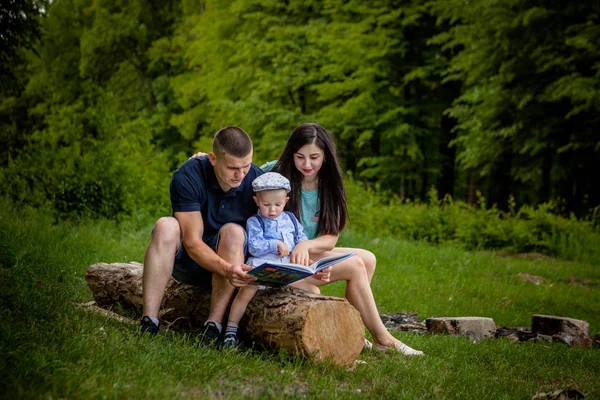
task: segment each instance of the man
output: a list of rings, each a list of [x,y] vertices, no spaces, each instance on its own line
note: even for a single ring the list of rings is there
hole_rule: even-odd
[[[263,172],[252,163],[253,148],[251,140],[245,131],[237,127],[227,127],[218,131],[213,141],[213,150],[208,156],[192,158],[186,162],[173,174],[170,189],[173,216],[160,218],[154,227],[144,260],[143,286],[144,316],[140,322],[142,332],[158,333],[158,314],[167,283],[171,275],[182,283],[200,284],[212,282],[211,300],[208,319],[204,326],[203,342],[213,343],[220,339],[222,328],[221,323],[230,299],[236,287],[242,287],[256,279],[245,273],[250,267],[244,265],[246,244],[245,225],[247,219],[256,213],[257,208],[253,198],[252,181]]]

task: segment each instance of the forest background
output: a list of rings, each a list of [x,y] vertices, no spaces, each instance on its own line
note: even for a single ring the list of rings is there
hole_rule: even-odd
[[[121,220],[140,214],[156,216],[169,213],[168,184],[172,171],[197,150],[210,150],[213,134],[224,125],[241,125],[254,138],[256,163],[276,159],[292,129],[302,122],[318,121],[335,135],[349,188],[374,207],[357,207],[351,214],[356,226],[437,242],[457,239],[474,247],[512,247],[516,250],[562,253],[548,244],[559,225],[564,232],[574,233],[573,220],[586,224],[581,239],[598,230],[600,192],[595,177],[600,168],[600,5],[591,1],[566,2],[513,0],[475,1],[287,1],[249,0],[223,1],[28,0],[3,2],[1,23],[0,172],[2,191],[14,204],[40,206],[49,203],[57,220],[94,217]],[[471,205],[488,211],[470,232],[460,228]],[[537,216],[537,223],[503,228],[507,215],[529,222]],[[454,216],[419,207],[425,204],[462,210]],[[562,243],[574,254],[585,247]]]
[[[290,132],[302,122],[319,122],[336,137],[345,178],[351,222],[338,241],[342,246],[367,248],[377,255],[377,270],[372,285],[380,313],[415,312],[419,317],[488,315],[500,326],[528,326],[533,312],[587,320],[596,339],[600,324],[600,192],[596,176],[600,170],[600,5],[597,1],[469,0],[395,1],[291,0],[181,1],[137,0],[5,0],[0,3],[0,355],[0,398],[367,398],[530,399],[535,393],[574,388],[591,398],[600,398],[598,349],[576,349],[561,343],[512,343],[507,340],[483,340],[477,345],[461,337],[394,332],[395,336],[427,354],[413,359],[362,352],[362,363],[353,371],[343,371],[278,354],[247,351],[231,354],[199,347],[189,335],[134,335],[137,329],[74,307],[93,299],[84,279],[86,267],[95,262],[141,261],[155,219],[171,213],[168,189],[171,173],[195,151],[209,150],[214,133],[225,125],[241,125],[254,139],[256,164],[277,158]],[[323,288],[327,295],[344,296],[344,285],[338,282]]]

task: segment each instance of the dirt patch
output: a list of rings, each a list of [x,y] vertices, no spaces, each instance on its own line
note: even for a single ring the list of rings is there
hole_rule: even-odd
[[[496,252],[495,251],[495,255],[501,257],[507,257],[520,259],[536,261],[554,262],[558,261],[554,258],[540,253],[533,252],[525,253],[514,253],[507,250],[501,250]]]
[[[597,286],[599,282],[595,282],[587,279],[571,276],[568,278],[562,279],[561,281],[567,284],[574,285],[572,286],[580,287]]]
[[[524,280],[535,284],[536,285],[540,285],[541,283],[545,283],[547,282],[547,278],[540,276],[533,275],[526,273],[519,273],[518,276],[519,276]]]

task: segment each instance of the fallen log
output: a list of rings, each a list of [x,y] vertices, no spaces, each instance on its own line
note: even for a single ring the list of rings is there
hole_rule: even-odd
[[[294,355],[307,357],[316,361],[328,359],[336,365],[349,366],[355,361],[363,347],[364,337],[364,327],[358,311],[344,299],[312,293],[291,287],[260,289],[249,305],[246,313],[240,324],[240,331],[245,342],[267,350],[286,349]],[[92,292],[97,305],[103,308],[115,310],[119,304],[123,310],[132,310],[139,314],[142,309],[142,280],[143,266],[138,263],[98,263],[89,266],[86,272],[86,280]],[[167,286],[161,309],[161,321],[180,327],[184,326],[190,329],[199,328],[207,318],[210,299],[210,286],[203,287],[183,284],[171,278]]]

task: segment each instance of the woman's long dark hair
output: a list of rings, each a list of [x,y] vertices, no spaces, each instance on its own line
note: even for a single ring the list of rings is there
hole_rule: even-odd
[[[273,171],[278,172],[289,179],[291,183],[290,199],[287,204],[287,208],[299,218],[301,210],[301,199],[302,173],[295,168],[294,155],[305,145],[314,144],[324,152],[324,161],[318,173],[318,192],[320,204],[320,210],[317,234],[328,234],[339,235],[345,226],[348,215],[346,199],[341,170],[337,156],[336,146],[332,136],[321,125],[314,123],[308,123],[299,126],[293,131]]]

